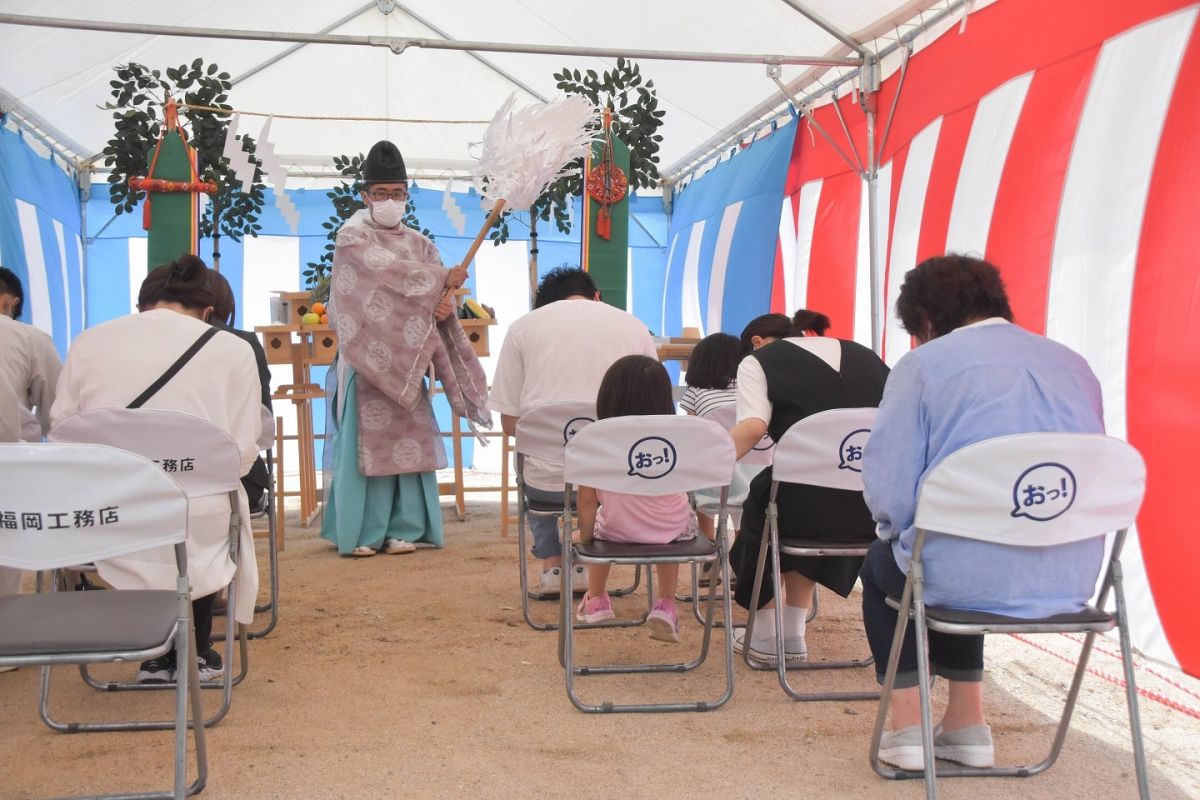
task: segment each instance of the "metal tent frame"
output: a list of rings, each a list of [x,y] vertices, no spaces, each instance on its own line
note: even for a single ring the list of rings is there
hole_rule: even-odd
[[[395,0],[374,0],[314,33],[173,26],[0,13],[0,24],[157,36],[283,42],[295,45],[255,66],[236,79],[235,83],[282,61],[307,44],[387,48],[398,56],[410,48],[464,51],[520,89],[542,100],[541,95],[479,54],[483,52],[726,63],[763,64],[782,94],[769,98],[663,173],[664,203],[668,205],[681,182],[712,162],[725,147],[742,139],[790,103],[867,184],[872,344],[877,353],[882,348],[884,267],[879,245],[878,167],[904,80],[904,69],[915,38],[960,10],[969,10],[972,0],[912,0],[856,37],[842,31],[801,0],[780,0],[840,42],[834,52],[819,56],[634,49],[459,40],[452,37]],[[815,119],[809,108],[820,98],[832,94],[849,81],[858,81],[858,104],[866,118],[865,159],[860,155],[839,105],[833,104],[851,151],[849,155]],[[82,147],[0,89],[0,106],[74,167],[81,179],[87,178],[98,155],[84,157]],[[344,35],[329,32],[374,7],[386,14],[398,9],[444,38]],[[881,138],[876,136],[879,119],[877,105],[882,60],[903,48],[900,83]],[[915,15],[921,17],[918,25],[881,49],[872,50],[865,44]],[[854,68],[850,72],[803,96],[795,94],[815,83],[825,67]],[[788,85],[780,80],[782,65],[802,65],[812,67]],[[941,3],[943,7],[926,17],[921,13]]]

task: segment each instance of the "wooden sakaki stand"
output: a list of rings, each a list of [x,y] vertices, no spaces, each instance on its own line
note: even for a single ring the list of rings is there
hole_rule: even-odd
[[[256,327],[255,331],[261,335],[268,364],[291,364],[293,381],[278,386],[272,396],[273,401],[291,401],[296,411],[297,434],[283,435],[281,418],[276,417],[276,436],[275,483],[280,550],[283,546],[285,497],[300,497],[300,520],[307,528],[320,511],[312,401],[325,397],[323,387],[313,382],[310,368],[331,364],[337,352],[337,333],[327,324],[304,325],[300,319],[309,311],[312,295],[308,292],[278,292],[284,306],[282,316],[288,322]],[[454,417],[451,432],[442,434],[451,438],[455,463],[453,483],[439,483],[439,494],[453,494],[456,499],[456,511],[461,519],[465,511],[462,460],[462,433],[460,419]],[[460,319],[461,323],[477,354],[483,357],[489,354],[488,326],[496,324],[494,320]],[[299,491],[285,491],[283,442],[297,440]],[[464,289],[456,292],[460,297],[468,293]]]

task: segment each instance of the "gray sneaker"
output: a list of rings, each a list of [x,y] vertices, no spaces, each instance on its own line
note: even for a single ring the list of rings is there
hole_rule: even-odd
[[[924,772],[923,747],[920,725],[914,725],[897,730],[884,732],[880,741],[879,754],[880,761],[903,770]]]
[[[955,762],[969,767],[982,768],[991,768],[994,764],[994,754],[993,741],[990,728],[987,724],[982,723],[948,732],[943,731],[940,725],[935,728],[935,754],[937,758]]]

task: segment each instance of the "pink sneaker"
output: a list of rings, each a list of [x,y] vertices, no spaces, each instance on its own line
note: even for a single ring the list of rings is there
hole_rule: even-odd
[[[670,599],[662,598],[654,602],[647,620],[650,638],[668,642],[679,642],[678,623],[678,617],[675,605]]]
[[[578,606],[576,613],[576,620],[582,623],[596,623],[610,620],[615,618],[610,599],[607,593],[594,598],[589,593],[585,593]]]

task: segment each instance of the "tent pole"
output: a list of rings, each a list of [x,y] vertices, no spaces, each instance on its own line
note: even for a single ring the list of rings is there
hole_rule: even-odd
[[[732,63],[858,67],[864,62],[861,58],[662,50],[651,50],[438,39],[415,37],[368,36],[173,26],[9,14],[0,14],[0,24],[6,24],[94,31],[180,37],[340,45],[386,47],[399,55],[409,48],[440,50],[479,51],[564,56]]]
[[[731,143],[743,137],[749,130],[782,113],[781,102],[773,95],[676,162],[660,171],[663,176],[678,183],[712,158]],[[895,41],[880,49],[874,56],[877,64],[902,47],[909,47],[916,38],[962,8],[967,0],[944,0],[947,4],[939,10],[924,16],[922,23],[902,35]],[[827,93],[834,92],[845,83],[855,79],[858,71],[852,71],[802,96],[801,101],[808,105]],[[799,91],[816,79],[821,73],[815,70],[809,70],[787,84],[789,94]],[[864,34],[858,34],[859,38],[870,40],[883,33],[897,23],[893,22],[886,27],[877,26]],[[924,2],[906,4],[905,9],[926,6]]]
[[[91,192],[91,179],[92,171],[89,165],[82,165],[78,171],[77,176],[77,186],[81,203],[80,216],[80,282],[83,290],[80,297],[81,311],[81,329],[75,333],[77,335],[87,328],[88,259],[88,246],[89,242],[87,226],[87,208]]]
[[[546,96],[487,59],[472,51],[465,51],[473,58],[498,75],[542,102],[547,103],[551,101]],[[406,14],[417,22],[431,30],[436,34],[448,40],[454,40],[455,38],[429,20],[417,14],[404,3],[396,3],[395,8]]]
[[[878,210],[878,163],[881,153],[877,153],[875,145],[876,133],[879,66],[877,61],[870,59],[863,69],[865,80],[860,84],[862,91],[861,100],[866,117],[867,135],[867,165],[866,176],[868,231],[868,249],[870,268],[871,341],[874,352],[881,357],[883,353],[882,344],[884,313],[884,278],[883,255],[880,251],[878,236],[880,222]]]
[[[847,47],[866,58],[867,52],[862,43],[856,40],[810,9],[797,0],[783,0],[783,2],[795,10],[810,21],[835,38]]]

